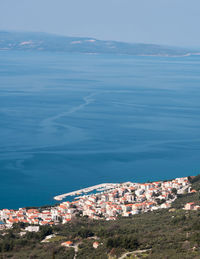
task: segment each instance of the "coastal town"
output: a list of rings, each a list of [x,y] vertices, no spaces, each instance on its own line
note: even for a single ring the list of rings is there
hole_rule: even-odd
[[[85,216],[97,220],[105,219],[106,220],[116,220],[118,216],[127,217],[134,215],[164,208],[170,208],[173,201],[177,198],[177,194],[181,194],[195,191],[191,189],[190,183],[187,177],[183,177],[168,181],[159,181],[147,183],[135,183],[129,182],[118,184],[104,184],[89,188],[85,191],[98,190],[94,193],[88,194],[84,194],[75,198],[73,201],[63,201],[58,205],[43,209],[42,208],[34,209],[19,208],[18,210],[6,209],[0,210],[0,229],[8,228],[12,228],[13,224],[18,223],[26,223],[31,226],[27,227],[27,232],[35,229],[40,229],[35,227],[38,226],[60,224],[64,224],[71,221],[75,216]],[[190,205],[194,210],[194,204],[186,205],[186,209],[190,209]],[[62,195],[62,198],[66,198],[67,195]],[[79,190],[76,194],[81,194]]]

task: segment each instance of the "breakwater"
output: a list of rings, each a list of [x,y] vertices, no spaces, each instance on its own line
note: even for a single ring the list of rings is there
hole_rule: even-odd
[[[54,199],[59,201],[64,199],[69,196],[75,196],[84,194],[94,191],[94,190],[99,191],[107,191],[117,187],[120,184],[110,183],[104,183],[102,184],[101,184],[89,187],[74,191],[59,195],[55,196]]]

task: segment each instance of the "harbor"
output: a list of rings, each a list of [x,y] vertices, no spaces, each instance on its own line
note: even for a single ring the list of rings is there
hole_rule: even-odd
[[[97,191],[99,192],[112,190],[112,189],[116,188],[119,184],[113,183],[102,183],[104,184],[100,184],[93,186],[89,187],[74,191],[59,195],[55,196],[54,199],[58,201],[60,201],[64,199],[69,196],[75,196],[79,195],[79,196],[83,194],[89,193],[96,190]]]

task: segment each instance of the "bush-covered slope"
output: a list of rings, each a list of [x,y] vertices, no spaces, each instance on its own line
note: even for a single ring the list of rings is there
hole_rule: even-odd
[[[96,221],[85,218],[74,218],[71,223],[49,227],[42,227],[39,233],[29,233],[22,237],[19,236],[20,226],[16,225],[14,229],[8,231],[6,235],[0,235],[0,258],[54,258],[58,259],[65,258],[74,258],[74,248],[64,248],[60,245],[63,241],[72,240],[78,249],[76,259],[97,259],[116,258],[125,253],[141,250],[145,250],[142,254],[137,253],[133,256],[128,258],[151,258],[155,259],[164,258],[174,259],[195,258],[200,258],[200,211],[186,211],[182,209],[185,203],[192,201],[199,202],[199,192],[191,194],[180,195],[174,203],[172,208],[159,210],[138,215],[128,218],[120,218],[115,221]],[[41,243],[45,236],[55,232],[56,238],[51,239],[49,243]],[[191,179],[192,187],[199,188],[200,184],[200,176]],[[100,246],[96,249],[93,248],[93,243],[96,239],[99,242]]]

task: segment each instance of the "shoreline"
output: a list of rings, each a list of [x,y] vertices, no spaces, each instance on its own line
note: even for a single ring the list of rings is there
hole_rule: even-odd
[[[66,201],[60,202],[54,205],[49,205],[37,207],[26,207],[15,210],[4,209],[0,210],[0,220],[4,223],[6,228],[12,228],[13,224],[22,222],[31,225],[43,226],[44,225],[55,225],[60,222],[63,224],[70,222],[75,216],[86,216],[92,219],[99,220],[105,219],[106,220],[116,220],[119,216],[128,217],[150,211],[161,209],[170,208],[172,203],[176,200],[179,194],[192,193],[190,180],[187,176],[170,180],[148,182],[144,183],[127,182],[119,183],[104,183],[92,186],[75,191],[55,196],[54,199],[60,201],[68,196],[83,195],[72,199],[72,201]],[[94,191],[97,193],[90,193]],[[87,196],[86,194],[90,192]]]

